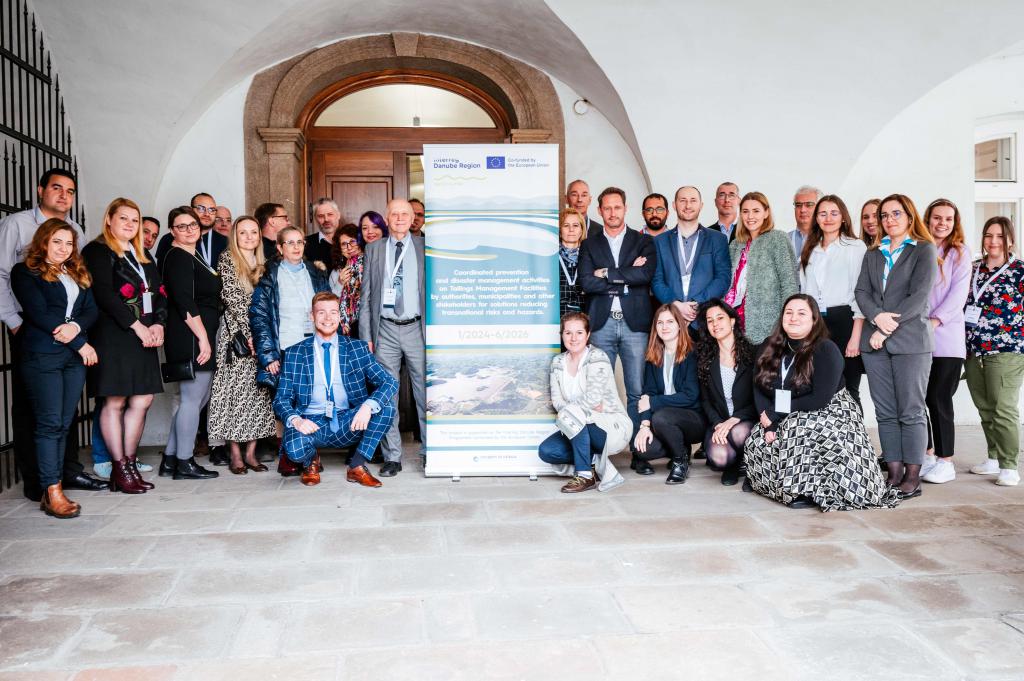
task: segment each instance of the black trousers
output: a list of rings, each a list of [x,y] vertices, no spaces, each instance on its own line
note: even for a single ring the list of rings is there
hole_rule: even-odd
[[[954,453],[955,436],[953,398],[958,388],[964,363],[964,359],[948,357],[933,357],[926,395],[926,404],[928,408],[929,423],[928,436],[928,447],[933,449],[937,457],[951,457]]]
[[[854,318],[852,308],[848,306],[828,307],[823,318],[831,338],[837,345],[845,360],[844,376],[847,389],[855,401],[860,405],[860,390],[861,378],[864,373],[864,366],[861,357],[845,357],[846,348],[852,335]]]
[[[36,423],[28,391],[25,384],[23,372],[19,370],[24,361],[23,354],[15,336],[8,332],[13,370],[11,374],[12,384],[12,425],[15,462],[23,483],[23,495],[32,500],[38,500],[42,493],[35,443],[35,431]],[[63,479],[74,478],[85,470],[78,457],[79,439],[77,434],[78,430],[73,421],[68,433],[63,461]],[[79,414],[76,409],[75,420]]]
[[[692,444],[702,442],[706,431],[706,421],[701,412],[685,408],[665,407],[654,412],[651,418],[651,427],[654,437],[647,447],[647,452],[636,452],[639,459],[650,460],[666,457],[677,460],[688,459]]]

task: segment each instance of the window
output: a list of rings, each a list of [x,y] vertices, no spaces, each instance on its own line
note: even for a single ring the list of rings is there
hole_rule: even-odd
[[[980,181],[1015,181],[1016,134],[1003,137],[977,142],[975,146],[975,180]]]
[[[1016,229],[1018,245],[1022,243],[1022,232],[1021,218],[1024,213],[1024,180],[1018,175],[1017,162],[1024,150],[1024,117],[1017,115],[999,117],[983,123],[975,131],[975,228],[973,236],[968,235],[972,251],[977,252],[980,247],[980,233],[987,219],[1001,215],[1011,219]]]
[[[454,92],[426,85],[405,83],[374,86],[354,92],[330,104],[317,118],[314,126],[406,128],[411,127],[437,128],[442,127],[475,128],[495,128],[495,122],[481,106]]]

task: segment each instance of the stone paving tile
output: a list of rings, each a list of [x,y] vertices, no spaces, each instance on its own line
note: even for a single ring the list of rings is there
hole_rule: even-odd
[[[914,630],[957,664],[960,670],[973,679],[1024,679],[1024,634],[1001,622],[990,619],[969,619],[935,622],[925,622],[914,625]]]
[[[863,681],[867,679],[898,679],[902,681],[960,681],[961,676],[953,663],[945,658],[904,627],[895,623],[879,626],[816,623],[812,625],[756,630],[758,635],[785,660],[789,670],[789,678],[801,681]]]
[[[569,535],[560,526],[549,523],[511,523],[480,526],[468,525],[443,528],[450,552],[478,554],[485,553],[527,553],[536,552],[547,553],[568,548],[571,544]]]
[[[475,641],[479,639],[471,596],[463,594],[445,594],[440,596],[423,598],[421,602],[424,611],[426,634],[431,643],[450,643]]]
[[[587,679],[598,681],[605,679],[604,670],[593,646],[586,640],[561,639],[547,641],[529,641],[475,642],[463,645],[436,645],[428,647],[405,647],[383,657],[355,654],[345,658],[341,678],[347,681],[472,681],[564,681],[570,679]]]
[[[612,633],[631,633],[632,629],[615,601],[607,592],[587,590],[546,591],[523,591],[473,596],[472,601],[478,629],[482,638],[503,640],[521,638],[564,638]]]
[[[495,521],[502,522],[597,518],[608,517],[620,517],[624,515],[613,506],[600,499],[580,497],[579,495],[569,495],[569,498],[530,500],[504,500],[492,501],[486,505]]]
[[[290,531],[296,528],[308,529],[349,528],[357,527],[376,528],[381,527],[383,515],[381,508],[339,508],[335,505],[279,508],[274,506],[257,509],[242,509],[234,511],[234,519],[230,526],[231,531],[271,530]]]
[[[991,616],[998,613],[1015,612],[1024,612],[1024,572],[985,573],[950,576],[926,576],[900,579],[894,582],[893,586],[936,618]],[[1018,563],[1007,567],[1020,567]]]
[[[356,574],[354,594],[364,597],[413,595],[428,596],[438,594],[488,591],[493,589],[496,579],[489,563],[483,558],[464,556],[438,556],[380,560],[363,560],[351,566],[350,570]]]
[[[383,507],[385,523],[389,525],[430,524],[442,524],[487,521],[488,517],[485,505],[481,502],[450,502],[444,504],[428,503],[406,504],[388,504]]]
[[[237,512],[243,509],[258,509],[275,508],[280,509],[292,507],[319,506],[347,506],[350,500],[349,496],[342,491],[334,488],[320,486],[312,488],[290,489],[278,489],[262,491],[256,491],[243,495],[235,508]]]
[[[891,587],[877,579],[852,579],[774,580],[740,585],[741,590],[770,604],[775,612],[785,621],[825,622],[842,621],[905,620],[910,617],[922,617],[926,612],[904,594],[894,593]]]
[[[75,615],[49,614],[36,616],[0,616],[0,639],[3,643],[0,647],[0,670],[8,670],[30,664],[46,661],[53,657],[67,641],[76,635],[82,628],[86,618]]]
[[[732,547],[692,546],[681,548],[671,548],[656,550],[620,550],[618,554],[629,584],[672,584],[692,582],[719,582],[736,583],[751,575],[752,568],[740,559]]]
[[[233,515],[232,511],[221,510],[217,511],[189,511],[149,513],[143,522],[136,514],[119,514],[112,518],[104,517],[111,521],[97,531],[97,536],[129,536],[136,535],[189,534],[226,531],[231,523]]]
[[[857,512],[841,512],[823,513],[819,512],[799,513],[787,509],[778,513],[760,513],[755,516],[757,520],[778,536],[789,541],[836,541],[878,539],[888,538],[887,533],[874,525],[875,515],[889,512],[879,509]]]
[[[839,577],[893,575],[902,573],[898,566],[863,545],[850,542],[834,543],[793,543],[738,546],[731,549],[737,560],[749,572],[744,578],[753,580],[807,577]]]
[[[98,668],[83,670],[74,675],[72,681],[137,681],[141,679],[148,681],[172,681],[178,673],[178,667],[174,665],[164,665],[160,666],[144,666],[122,667]]]
[[[74,490],[68,490],[66,494],[70,500],[78,502],[81,507],[81,516],[100,516],[109,514],[119,508],[127,499],[128,495],[104,493],[97,496],[89,496],[82,492]],[[1,513],[4,517],[13,518],[35,517],[46,518],[36,502],[26,501],[14,506],[5,514]]]
[[[1020,496],[1012,489],[994,485],[995,476],[981,476],[969,474],[970,463],[958,466],[958,476],[956,480],[946,484],[923,484],[922,495],[901,505],[897,510],[905,510],[922,506],[937,506],[972,505],[983,506],[1011,502],[1019,502]]]
[[[287,532],[279,531],[264,532],[222,532],[203,534],[187,534],[164,536],[153,539],[152,547],[137,563],[142,567],[169,567],[227,565],[253,565],[288,563],[303,560],[310,548],[313,533],[300,531]]]
[[[60,574],[44,576],[25,575],[8,578],[0,586],[0,613],[7,615],[25,615],[73,611],[133,607],[151,607],[161,603],[173,585],[177,574],[172,571],[147,571],[143,572],[110,572],[87,574]]]
[[[541,589],[593,587],[633,583],[618,556],[611,552],[586,551],[573,553],[555,552],[543,554],[505,555],[489,557],[488,561],[502,589]]]
[[[872,515],[872,524],[894,537],[914,539],[925,537],[946,537],[1005,533],[1015,529],[1013,525],[978,507],[962,505],[940,508],[911,507],[907,501],[908,506],[892,512],[880,513]]]
[[[9,540],[76,538],[92,536],[108,525],[115,519],[111,516],[82,516],[73,519],[63,520],[48,517],[41,513],[33,517],[10,517],[0,518],[0,539]]]
[[[982,537],[982,540],[985,544],[998,547],[998,549],[1008,551],[1024,560],[1024,533],[1020,532],[1015,532],[1010,534]]]
[[[742,493],[739,487],[726,488],[720,485],[716,479],[713,485],[709,483],[701,488],[687,483],[684,490],[677,489],[677,494],[616,495],[611,500],[613,505],[619,508],[627,516],[644,520],[652,518],[683,516],[695,517],[704,516],[717,517],[730,514],[767,513],[786,509],[777,503],[755,494]]]
[[[168,605],[239,604],[253,603],[253,596],[257,595],[260,603],[337,600],[351,595],[352,589],[354,566],[347,564],[334,564],[318,562],[242,571],[223,569],[196,568],[184,572],[167,599]]]
[[[263,659],[238,659],[193,663],[180,670],[173,681],[334,681],[337,677],[338,660],[333,656],[295,656],[271,660]]]
[[[560,494],[557,489],[531,482],[526,485],[521,478],[515,479],[509,479],[511,483],[485,487],[476,486],[462,487],[460,483],[450,485],[446,490],[450,500],[454,502],[485,501],[523,499],[552,499],[566,496]]]
[[[869,547],[895,563],[908,573],[923,574],[932,574],[978,572],[998,572],[1021,559],[1020,555],[989,540],[978,537],[949,537],[941,540],[905,541],[873,541],[868,543]]]
[[[292,643],[288,634],[290,625],[296,614],[298,606],[292,603],[278,603],[266,605],[260,603],[249,606],[239,627],[229,653],[231,658],[272,658],[281,656],[281,648],[291,649]]]
[[[63,665],[79,667],[89,665],[109,664],[113,658],[123,663],[151,664],[161,662],[179,662],[187,660],[218,657],[224,653],[244,614],[242,607],[223,607],[138,609],[100,612],[94,615],[83,634],[74,642],[62,661]]]
[[[4,672],[0,671],[0,681],[68,681],[71,679],[73,672],[67,671],[34,671],[12,672]]]
[[[86,541],[79,539],[59,539],[10,542],[0,553],[1,574],[65,572],[98,569],[123,569],[136,564],[142,555],[154,545],[155,538],[118,537],[114,538],[93,538]]]
[[[612,593],[636,632],[655,634],[670,631],[694,629],[735,628],[749,626],[769,626],[775,623],[774,611],[769,602],[739,588],[725,584],[711,585],[688,585],[631,587],[614,589]]]
[[[424,642],[424,615],[421,601],[414,599],[361,598],[348,600],[344,603],[311,603],[300,606],[288,635],[289,640],[305,653],[337,652],[355,648],[406,646]],[[378,655],[372,655],[373,659],[379,659]]]
[[[444,541],[441,528],[431,527],[387,527],[372,530],[360,529],[342,529],[320,530],[314,532],[309,558],[313,561],[355,559],[374,557],[387,557],[409,555],[427,555],[443,553]]]
[[[671,545],[705,543],[725,544],[741,542],[765,541],[771,538],[770,533],[751,518],[739,516],[723,516],[715,518],[655,518],[642,522],[634,520],[594,520],[565,522],[565,527],[580,546],[597,548],[610,545]]]
[[[790,681],[794,678],[792,670],[785,667],[767,646],[747,629],[688,631],[684,636],[679,633],[612,637],[595,637],[592,642],[607,670],[607,678],[612,680],[633,679],[648,681],[673,681],[679,679],[690,681],[735,681],[739,679],[756,679],[760,681]]]
[[[1001,503],[983,507],[985,511],[1013,524],[1020,528],[1024,528],[1024,503]]]

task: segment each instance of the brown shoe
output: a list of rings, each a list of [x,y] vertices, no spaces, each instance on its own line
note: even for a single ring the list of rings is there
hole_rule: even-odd
[[[318,484],[321,482],[319,465],[315,459],[301,473],[301,483],[308,486],[313,486]]]
[[[197,435],[194,446],[193,452],[193,456],[208,456],[210,452],[209,442],[208,444],[208,438]]]
[[[382,486],[381,482],[371,474],[364,464],[355,468],[349,468],[346,478],[348,482],[357,483],[361,485],[373,488],[378,488]]]
[[[587,491],[596,488],[597,484],[596,477],[587,477],[575,476],[561,488],[561,493],[578,493]]]
[[[76,517],[80,514],[80,505],[67,499],[63,492],[61,483],[59,483],[52,485],[47,488],[40,502],[40,508],[47,514],[56,518],[65,519]]]

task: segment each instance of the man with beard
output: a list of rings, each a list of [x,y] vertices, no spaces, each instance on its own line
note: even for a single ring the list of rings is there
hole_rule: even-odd
[[[317,233],[308,235],[306,239],[305,256],[309,261],[322,263],[325,269],[330,271],[332,267],[332,259],[331,254],[334,235],[340,223],[340,210],[336,202],[329,198],[319,198],[314,205],[314,219],[319,228]]]
[[[645,222],[645,226],[642,231],[653,238],[663,233],[667,230],[668,203],[666,197],[658,193],[650,193],[644,200],[642,204],[642,215]]]
[[[217,205],[212,195],[204,192],[200,192],[192,197],[190,205],[199,218],[201,237],[195,248],[195,255],[211,268],[216,270],[220,254],[227,249],[227,237],[213,230],[217,213]],[[170,232],[161,238],[155,254],[157,261],[161,261],[172,246],[173,236]]]

